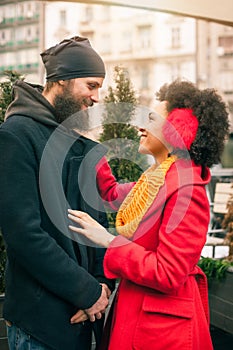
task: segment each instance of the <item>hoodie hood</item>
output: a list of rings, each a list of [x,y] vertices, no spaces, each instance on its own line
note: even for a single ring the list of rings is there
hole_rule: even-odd
[[[13,100],[8,107],[5,116],[5,120],[15,115],[19,115],[33,119],[41,123],[48,125],[54,126],[58,126],[55,117],[56,112],[52,105],[46,100],[42,94],[43,86],[27,83],[18,79],[13,86]]]

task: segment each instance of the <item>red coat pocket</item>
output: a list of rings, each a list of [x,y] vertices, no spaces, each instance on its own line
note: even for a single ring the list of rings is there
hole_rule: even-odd
[[[135,331],[134,340],[133,342],[136,349],[145,350],[162,350],[166,349],[173,350],[188,350],[192,349],[193,325],[192,321],[194,313],[194,300],[187,298],[181,298],[160,294],[154,295],[146,295],[143,302],[142,309],[140,313]]]

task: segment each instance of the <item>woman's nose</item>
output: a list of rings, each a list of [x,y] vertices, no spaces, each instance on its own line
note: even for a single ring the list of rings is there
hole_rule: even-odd
[[[138,136],[141,136],[143,132],[145,129],[140,127],[138,129]]]

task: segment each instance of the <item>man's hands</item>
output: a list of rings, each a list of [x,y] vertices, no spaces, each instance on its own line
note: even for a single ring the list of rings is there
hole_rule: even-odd
[[[69,225],[69,229],[84,236],[95,243],[103,247],[107,248],[111,242],[115,237],[106,230],[106,229],[90,216],[86,213],[80,211],[68,209],[68,216],[73,222],[78,224],[78,226]],[[111,292],[106,284],[102,284],[102,292],[100,297],[95,304],[92,305],[89,309],[81,310],[77,311],[75,315],[73,315],[71,319],[71,323],[78,323],[83,322],[89,319],[93,323],[96,319],[100,319],[105,311],[108,305],[108,300],[111,294]]]
[[[105,311],[108,305],[109,298],[108,293],[108,288],[106,284],[102,285],[102,292],[100,297],[97,301],[91,308],[87,309],[84,310],[91,322],[95,322],[95,318],[100,319],[102,317],[102,313],[105,313]]]
[[[76,314],[72,316],[71,320],[71,323],[78,323],[83,322],[89,319],[93,323],[96,319],[100,319],[105,311],[108,305],[109,299],[111,292],[106,284],[101,284],[102,286],[102,292],[100,297],[95,304],[94,304],[88,309],[83,310],[79,310]]]

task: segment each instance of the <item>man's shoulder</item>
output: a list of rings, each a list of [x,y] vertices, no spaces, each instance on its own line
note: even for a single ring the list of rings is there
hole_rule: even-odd
[[[35,125],[36,122],[33,119],[23,115],[13,115],[5,120],[1,125],[1,129],[8,130],[10,131],[11,130],[17,129],[22,127],[25,128],[25,127],[28,128],[32,125]]]
[[[42,125],[32,118],[26,117],[28,116],[18,115],[13,115],[0,125],[0,130],[8,132],[16,135],[20,135],[22,134],[24,135],[32,133],[34,134],[41,126]]]
[[[46,143],[54,129],[53,128],[49,128],[42,124],[31,118],[20,115],[16,115],[11,117],[1,124],[0,129],[0,137],[4,136],[4,140],[8,140],[9,143],[12,140],[16,140],[27,147],[31,147],[29,146],[32,145],[37,148]]]

